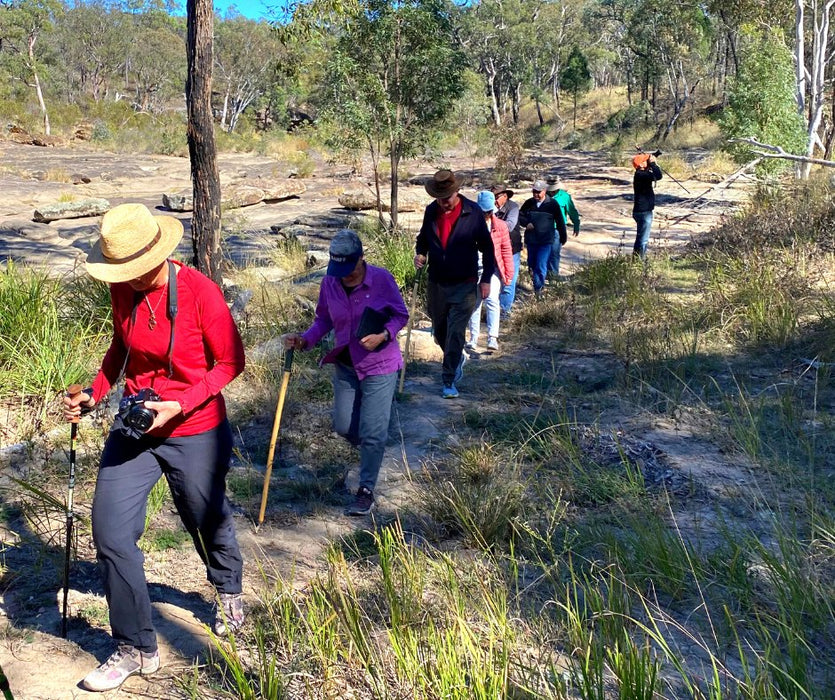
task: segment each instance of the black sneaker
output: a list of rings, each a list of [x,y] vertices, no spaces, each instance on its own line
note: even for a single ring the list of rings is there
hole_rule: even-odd
[[[374,506],[374,499],[373,492],[366,488],[361,486],[358,490],[352,504],[347,507],[344,511],[345,515],[354,516],[362,516],[370,513]]]

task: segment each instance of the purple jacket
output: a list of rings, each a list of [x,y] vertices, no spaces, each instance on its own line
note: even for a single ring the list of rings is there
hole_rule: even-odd
[[[313,324],[303,335],[307,348],[313,348],[331,329],[335,331],[334,348],[321,360],[320,364],[333,363],[347,345],[357,376],[361,380],[368,376],[376,376],[398,371],[402,365],[402,357],[396,335],[407,324],[408,312],[393,276],[386,269],[366,264],[366,273],[363,281],[348,297],[338,277],[326,276],[322,281]],[[364,349],[355,335],[363,312],[367,306],[386,314],[389,318],[385,325],[392,339],[370,352]]]

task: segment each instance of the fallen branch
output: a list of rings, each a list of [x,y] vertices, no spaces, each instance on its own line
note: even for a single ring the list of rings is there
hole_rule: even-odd
[[[752,149],[752,152],[762,158],[781,159],[805,163],[820,165],[826,167],[835,167],[835,161],[788,153],[782,147],[760,142],[753,138],[728,139],[728,143],[740,143],[747,144],[761,150],[756,150]]]

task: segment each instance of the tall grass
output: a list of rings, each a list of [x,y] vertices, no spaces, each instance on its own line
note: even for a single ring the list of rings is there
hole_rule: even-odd
[[[27,397],[39,415],[56,394],[72,383],[89,381],[109,341],[109,303],[105,304],[100,286],[76,284],[69,280],[50,277],[47,272],[27,269],[9,263],[0,274],[0,394],[7,396]]]

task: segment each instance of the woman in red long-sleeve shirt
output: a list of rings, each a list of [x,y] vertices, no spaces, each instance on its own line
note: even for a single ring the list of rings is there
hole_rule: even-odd
[[[90,389],[64,399],[65,417],[69,420],[94,407],[124,375],[126,385],[118,414],[103,451],[92,511],[93,535],[108,600],[112,635],[119,648],[82,682],[88,690],[103,691],[118,687],[129,675],[154,673],[160,664],[141,552],[136,544],[143,531],[148,493],[162,474],[166,477],[178,512],[206,566],[208,579],[217,591],[218,604],[214,628],[217,635],[236,630],[244,622],[241,593],[242,561],[224,488],[232,450],[232,438],[221,390],[245,368],[243,344],[219,287],[201,273],[168,259],[183,236],[182,223],[170,216],[155,216],[142,204],[124,204],[109,210],[102,219],[101,237],[88,256],[85,266],[92,277],[110,283],[113,323],[113,339]],[[137,403],[132,397],[149,389],[158,399]]]

